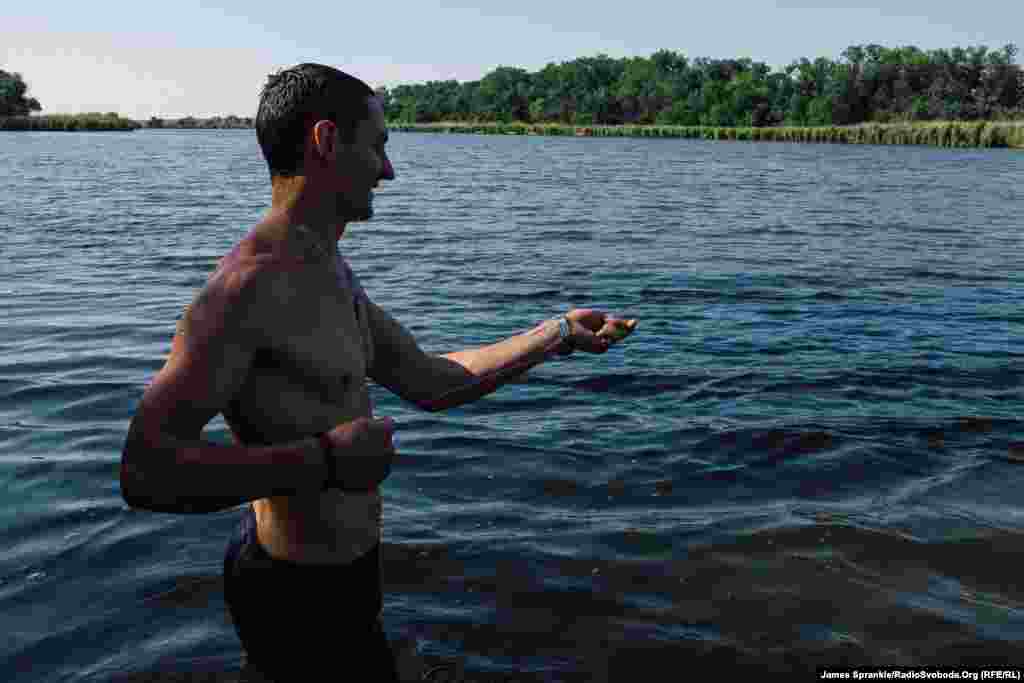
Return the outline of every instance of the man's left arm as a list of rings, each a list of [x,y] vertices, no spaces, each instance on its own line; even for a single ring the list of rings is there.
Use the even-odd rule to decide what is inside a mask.
[[[374,341],[374,360],[369,372],[371,378],[397,395],[428,411],[435,412],[475,401],[556,354],[566,354],[574,350],[603,353],[621,337],[614,334],[602,334],[608,330],[617,331],[627,328],[631,332],[636,323],[612,318],[591,309],[576,309],[565,316],[569,325],[570,339],[568,344],[561,341],[558,319],[544,321],[533,329],[491,345],[440,355],[427,354],[419,346],[412,334],[376,304],[368,301],[371,331]]]

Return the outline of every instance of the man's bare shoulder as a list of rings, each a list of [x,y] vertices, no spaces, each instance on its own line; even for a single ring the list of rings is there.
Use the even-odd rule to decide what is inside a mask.
[[[236,249],[226,260],[233,255],[233,259],[226,263],[232,288],[238,291],[252,292],[258,295],[272,293],[265,289],[277,290],[296,283],[298,275],[304,271],[308,265],[307,261],[285,245],[265,240],[252,236],[248,236],[240,242]]]
[[[281,245],[249,235],[236,244],[218,263],[217,267],[186,307],[178,324],[177,333],[182,334],[195,329],[197,325],[204,327],[226,325],[233,319],[245,327],[264,328],[272,321],[280,319],[280,314],[286,310],[300,291],[298,274],[305,269],[305,262],[288,251]]]

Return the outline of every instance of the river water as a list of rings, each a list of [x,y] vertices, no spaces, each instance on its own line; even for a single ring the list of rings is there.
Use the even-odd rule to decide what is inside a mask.
[[[475,404],[437,414],[423,413],[373,384],[374,413],[395,418],[404,457],[384,486],[383,560],[386,631],[430,661],[463,659],[469,676],[489,680],[630,680],[643,669],[677,680],[697,662],[795,671],[829,666],[991,666],[1023,662],[1024,592],[1020,578],[1024,473],[1024,155],[1013,151],[599,138],[579,139],[394,133],[390,147],[398,178],[378,191],[374,221],[351,225],[340,247],[372,298],[408,327],[427,351],[442,353],[497,341],[577,306],[638,318],[636,334],[603,356],[581,354],[546,364]],[[0,496],[0,678],[7,681],[181,680],[174,675],[215,671],[217,681],[236,678],[243,656],[223,602],[220,562],[242,510],[180,517],[129,510],[119,495],[118,464],[127,426],[145,386],[164,361],[178,316],[220,258],[252,227],[270,201],[267,173],[252,131],[140,131],[129,133],[0,133]],[[231,441],[220,416],[205,429],[207,440]]]

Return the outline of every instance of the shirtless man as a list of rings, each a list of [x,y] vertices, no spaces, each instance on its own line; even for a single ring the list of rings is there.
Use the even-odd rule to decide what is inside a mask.
[[[637,324],[588,309],[574,311],[493,345],[441,355],[425,354],[411,334],[369,297],[337,249],[347,224],[372,218],[372,188],[396,176],[384,147],[388,137],[381,103],[366,83],[325,65],[301,64],[270,77],[262,92],[256,123],[257,137],[271,174],[272,205],[261,221],[224,258],[180,319],[167,361],[145,391],[130,425],[121,460],[120,482],[124,499],[133,508],[176,513],[212,513],[248,503],[240,529],[229,545],[224,561],[225,599],[251,668],[279,680],[321,680],[314,672],[361,672],[360,680],[398,680],[381,622],[380,546],[381,486],[396,458],[390,418],[374,418],[367,388],[368,378],[424,410],[435,411],[475,401],[553,354],[603,353]],[[233,434],[233,447],[202,441],[202,428],[221,412]]]

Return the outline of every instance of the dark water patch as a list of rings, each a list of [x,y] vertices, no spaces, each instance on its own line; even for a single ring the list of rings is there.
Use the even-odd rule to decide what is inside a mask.
[[[74,249],[80,251],[88,251],[96,249],[105,249],[110,248],[112,244],[119,246],[118,242],[110,241],[103,242],[95,241],[75,241],[70,244]]]
[[[94,395],[88,398],[75,401],[66,401],[60,409],[53,412],[52,415],[62,420],[76,422],[87,416],[91,421],[114,420],[123,419],[124,415],[130,413],[135,406],[139,398],[137,388],[133,390],[121,389],[111,389]]]
[[[497,398],[492,395],[483,400],[465,406],[458,409],[474,415],[497,415],[527,412],[534,413],[545,410],[556,411],[564,409],[570,399],[566,398],[535,398],[516,400],[510,400],[506,398]],[[536,380],[531,378],[527,381],[531,384],[541,384]]]
[[[789,273],[777,285],[781,287],[803,287],[817,289],[828,289],[833,288],[840,284],[835,274],[803,273]],[[851,286],[855,283],[847,283],[847,286]]]
[[[802,302],[811,303],[836,303],[846,301],[849,297],[844,293],[828,290],[807,291],[803,290],[746,287],[720,289],[661,289],[645,287],[638,295],[645,304],[654,304],[667,305],[693,303],[716,304],[736,304]]]
[[[754,376],[754,372],[742,372],[709,379],[706,373],[660,373],[609,374],[592,376],[571,382],[573,389],[597,393],[609,393],[626,397],[641,397],[686,392],[690,392],[683,400],[701,400],[712,394],[717,397],[733,397],[741,395],[749,388],[735,386],[741,383],[745,383]]]
[[[781,225],[766,225],[736,230],[733,234],[737,236],[803,236],[807,233],[803,230]]]
[[[541,484],[545,495],[555,497],[571,496],[577,494],[578,485],[576,481],[564,479],[546,479]]]
[[[896,280],[919,281],[935,281],[950,283],[955,281],[972,282],[1005,282],[1005,275],[993,274],[989,275],[974,269],[967,271],[941,270],[936,268],[922,267],[906,268],[885,268],[886,277]]]
[[[577,665],[561,671],[584,674],[583,663],[615,666],[644,649],[637,634],[689,633],[693,640],[658,649],[674,667],[721,647],[744,660],[790,670],[853,661],[860,665],[950,665],[961,654],[985,655],[1006,664],[1020,653],[1014,642],[984,637],[978,627],[905,605],[905,593],[926,595],[935,588],[935,574],[953,577],[970,592],[945,598],[951,605],[975,601],[979,590],[1011,621],[1024,600],[1011,563],[999,560],[1021,552],[1021,535],[1006,533],[969,541],[929,544],[886,531],[831,524],[816,524],[805,527],[764,530],[739,539],[686,549],[684,557],[654,560],[617,560],[542,556],[498,558],[464,576],[457,548],[384,547],[385,585],[415,591],[468,591],[497,610],[498,619],[483,625],[430,624],[426,631],[439,639],[455,637],[465,655],[493,653],[500,642],[503,657],[539,653],[573,660]],[[930,634],[927,646],[916,638],[921,631]],[[643,542],[637,549],[642,555],[650,550]],[[644,535],[635,529],[624,536]]]
[[[735,503],[767,502],[791,498],[820,501],[841,501],[884,492],[908,480],[915,481],[922,476],[919,470],[893,464],[874,454],[851,449],[839,459],[826,462],[775,453],[759,454],[745,454],[750,462],[732,463],[725,461],[693,471],[681,471],[673,477],[673,494],[679,503],[691,505],[710,505],[724,497]]]
[[[961,279],[964,274],[954,271],[942,271],[933,269],[921,268],[915,268],[905,272],[905,277],[914,280],[931,280],[952,281]]]
[[[655,236],[650,236],[639,233],[622,232],[618,233],[610,233],[601,236],[600,241],[603,245],[610,246],[621,246],[624,248],[635,248],[639,246],[652,245],[658,243],[659,239]]]
[[[978,415],[963,415],[934,418],[923,417],[913,418],[875,417],[865,416],[861,417],[837,418],[833,423],[837,428],[865,434],[875,434],[884,435],[888,438],[927,438],[937,430],[947,434],[969,434],[1012,433],[1024,429],[1024,419]]]
[[[206,575],[174,576],[147,590],[146,596],[141,601],[150,609],[173,608],[204,608],[211,602],[223,599],[223,574]]]
[[[495,304],[508,303],[516,303],[522,301],[539,301],[556,299],[561,297],[562,293],[560,290],[548,289],[525,292],[511,292],[507,291],[486,293],[482,293],[476,296],[476,300]]]
[[[976,537],[942,542],[923,542],[902,533],[842,524],[825,523],[799,528],[756,533],[749,541],[751,548],[762,548],[769,544],[778,549],[787,549],[791,556],[832,566],[863,582],[872,583],[889,591],[889,598],[895,598],[897,593],[911,593],[934,590],[932,577],[939,575],[956,578],[958,582],[974,593],[978,591],[1002,596],[1008,606],[1019,609],[1024,605],[1024,594],[1015,575],[1015,569],[1002,560],[1013,556],[1024,549],[1024,535],[1017,532],[994,531],[977,533]],[[742,540],[729,544],[735,547],[745,547],[748,541]]]
[[[920,292],[912,291],[908,288],[902,289],[895,288],[885,285],[865,285],[860,294],[867,300],[876,300],[884,302],[914,301],[919,299],[921,296]]]
[[[571,383],[574,389],[598,393],[606,393],[611,392],[634,395],[639,393],[648,394],[657,394],[667,391],[679,391],[686,387],[693,379],[685,376],[673,378],[660,378],[656,380],[651,376],[643,376],[619,374],[589,377]]]
[[[163,273],[170,272],[203,272],[202,283],[206,280],[206,275],[212,274],[221,259],[228,254],[226,249],[224,254],[209,254],[201,255],[180,253],[171,255],[163,254],[150,255],[140,260],[138,267],[155,269]]]
[[[929,365],[925,363],[894,363],[885,368],[865,367],[850,367],[818,374],[795,381],[772,382],[760,389],[765,392],[794,393],[800,392],[815,393],[824,391],[862,389],[869,391],[865,395],[870,396],[879,390],[903,390],[908,392],[927,387],[936,387],[960,390],[979,389],[990,391],[1019,390],[1024,379],[1024,365],[1017,368],[1016,364],[974,367],[964,367],[952,364],[939,366]]]
[[[123,417],[126,408],[138,398],[138,387],[134,385],[106,382],[74,382],[25,387],[10,392],[0,398],[0,407],[34,411],[40,414],[72,420],[85,413],[95,419]]]
[[[46,477],[54,472],[58,467],[58,463],[44,460],[42,455],[39,460],[34,460],[30,462],[21,462],[15,465],[9,481],[11,485],[16,485],[20,482],[33,482]],[[11,458],[7,456],[0,461],[3,462]]]
[[[673,305],[691,303],[770,302],[777,302],[786,301],[792,298],[790,294],[768,290],[752,290],[728,291],[701,289],[662,289],[646,287],[639,292],[640,299],[646,304]]]
[[[723,400],[745,396],[777,394],[790,395],[797,399],[836,394],[847,397],[889,400],[889,393],[897,391],[910,392],[933,388],[962,392],[980,390],[987,396],[999,397],[1004,391],[1006,400],[1020,399],[1020,387],[1024,379],[1024,367],[1009,366],[977,367],[935,367],[923,363],[910,365],[892,365],[886,368],[854,367],[822,372],[804,371],[792,379],[781,379],[775,374],[746,371],[708,379],[707,373],[643,373],[598,375],[570,382],[574,390],[628,397],[682,395],[678,400],[692,402],[708,400]],[[803,346],[781,348],[778,353],[793,352]],[[558,381],[538,378],[529,381],[556,383]]]
[[[954,478],[951,468],[961,467],[968,459],[981,457],[1013,462],[1013,438],[1022,425],[1012,420],[1004,420],[990,431],[958,432],[960,421],[907,421],[865,418],[836,419],[823,426],[814,425],[732,429],[711,434],[678,448],[678,455],[647,461],[663,468],[662,486],[657,495],[668,496],[692,506],[711,502],[726,489],[730,500],[777,500],[789,497],[840,500],[868,494],[896,491],[908,485],[923,486],[931,477]],[[618,496],[634,493],[639,471],[624,472]],[[986,429],[997,421],[971,419],[972,429]]]
[[[180,671],[147,671],[132,673],[109,674],[103,678],[91,677],[87,679],[90,683],[108,682],[113,683],[258,683],[273,683],[265,680],[256,672],[246,672],[242,670],[213,670],[201,668],[196,670]]]
[[[833,448],[837,443],[837,439],[829,431],[789,431],[782,429],[770,429],[765,431],[757,430],[737,430],[720,433],[697,444],[692,450],[696,453],[707,452],[734,462],[753,453],[763,453],[757,462],[761,465],[775,465],[785,460]]]
[[[422,439],[418,441],[417,446],[424,450],[434,453],[462,453],[464,458],[477,456],[466,453],[495,446],[493,439],[483,436],[478,437],[461,435],[451,435]]]
[[[129,620],[122,614],[108,613],[103,615],[79,616],[65,623],[51,625],[46,635],[21,647],[9,650],[0,661],[6,671],[16,673],[20,677],[7,680],[38,680],[27,674],[38,670],[40,661],[56,661],[65,666],[76,660],[82,662],[81,670],[94,663],[83,657],[81,643],[88,642],[111,651],[124,641],[126,629],[130,629]],[[117,675],[109,672],[88,676],[86,680],[103,681],[110,680]],[[234,673],[226,671],[221,666],[216,675],[225,676],[224,680],[233,680]],[[74,680],[81,680],[82,670],[72,674],[65,672],[66,676],[75,675]],[[189,680],[189,678],[178,678],[178,680]]]
[[[149,358],[138,358],[127,354],[118,356],[95,352],[83,357],[69,356],[57,357],[43,361],[32,361],[9,358],[5,361],[0,361],[0,369],[7,377],[0,381],[7,381],[7,378],[15,377],[30,378],[36,380],[52,377],[69,377],[85,373],[100,372],[127,374],[153,371],[156,360]]]
[[[419,672],[438,671],[431,680],[443,680],[448,671],[459,670],[465,683],[549,683],[556,680],[567,683],[613,683],[635,680],[640,670],[644,681],[672,683],[679,680],[680,671],[711,670],[758,677],[775,674],[811,679],[820,676],[821,669],[860,668],[879,664],[859,644],[844,642],[828,642],[816,648],[805,646],[772,653],[755,653],[730,645],[682,639],[669,644],[660,640],[639,641],[624,627],[617,631],[611,629],[603,639],[595,636],[602,646],[575,649],[572,663],[555,669],[556,673],[523,669],[533,659],[523,657],[521,666],[510,665],[508,670],[496,670],[493,666],[481,667],[476,663],[488,657],[454,659],[425,653],[420,656]],[[949,651],[941,658],[914,662],[915,666],[948,666],[956,669],[971,668],[1014,667],[1020,652],[1011,644],[962,642],[947,644]],[[103,681],[114,683],[264,683],[254,672],[199,669],[180,673],[156,671],[117,676]],[[461,642],[471,633],[465,625],[451,624],[432,628],[424,635],[442,640],[447,632]],[[485,650],[500,659],[505,651],[498,643]]]
[[[33,380],[27,378],[21,378],[17,379],[11,378],[0,378],[0,402],[5,397],[15,394],[28,388],[28,383]]]
[[[876,229],[874,225],[858,222],[853,222],[833,219],[826,221],[819,221],[815,223],[815,227],[827,228],[833,231],[846,233],[855,232],[872,232]]]
[[[562,271],[562,275],[569,277],[589,277],[592,273],[589,271],[576,268],[569,268]]]
[[[974,315],[974,319],[978,321],[1003,323],[1007,325],[1011,325],[1024,324],[1024,313],[1020,312],[1008,310],[989,313],[978,310]],[[1022,354],[1013,354],[1017,356]]]
[[[593,232],[588,230],[561,229],[562,224],[546,221],[544,227],[559,230],[559,238],[575,243],[582,242],[588,242],[594,240],[595,236]],[[522,236],[519,241],[525,244],[540,243],[549,244],[551,241],[551,235],[550,231],[546,230],[537,234],[527,234]],[[591,223],[591,221],[583,221],[578,223],[574,222],[568,223],[569,225]]]
[[[85,343],[95,343],[107,339],[129,339],[138,332],[139,326],[137,322],[132,324],[126,323],[113,323],[102,325],[91,325],[87,327],[70,328],[53,330],[53,334],[47,335],[47,343],[52,344],[57,348]]]

